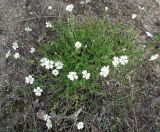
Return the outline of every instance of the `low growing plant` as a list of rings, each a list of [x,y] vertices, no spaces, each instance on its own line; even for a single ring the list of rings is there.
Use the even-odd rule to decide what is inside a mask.
[[[114,26],[106,21],[106,19],[96,20],[97,21],[88,19],[84,22],[79,22],[74,19],[68,19],[67,23],[61,20],[55,23],[52,23],[53,26],[50,26],[50,32],[55,32],[57,37],[54,41],[50,41],[41,45],[38,49],[38,51],[41,55],[42,60],[45,58],[53,62],[53,68],[46,68],[51,70],[46,70],[45,66],[43,67],[44,75],[36,75],[36,86],[39,86],[50,89],[54,91],[58,91],[58,94],[55,95],[55,100],[57,97],[58,101],[60,98],[67,99],[77,99],[83,101],[88,98],[91,93],[103,92],[101,91],[101,87],[98,81],[100,78],[104,78],[108,79],[112,74],[116,70],[123,70],[130,66],[135,64],[132,60],[139,56],[139,51],[135,50],[135,46],[133,42],[135,38],[135,34],[132,27],[126,27],[121,23],[114,25]],[[55,62],[63,63],[62,69],[56,70]],[[106,76],[100,74],[103,70],[104,66],[108,68]],[[75,79],[72,80],[69,76],[70,72],[76,75]],[[39,59],[38,64],[40,68],[41,63]],[[121,58],[124,62],[119,62]],[[84,76],[82,72],[87,72]],[[84,77],[88,75],[87,79]]]

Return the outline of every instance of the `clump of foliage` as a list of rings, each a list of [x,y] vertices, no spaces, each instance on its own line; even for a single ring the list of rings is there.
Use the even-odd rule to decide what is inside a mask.
[[[85,22],[79,22],[73,19],[69,19],[67,23],[62,20],[51,24],[54,26],[51,30],[51,32],[56,32],[57,36],[56,40],[43,44],[38,50],[42,56],[54,61],[59,61],[63,62],[64,66],[63,68],[57,76],[53,76],[51,72],[45,71],[47,73],[43,75],[37,75],[37,80],[39,85],[55,91],[58,91],[58,95],[54,96],[59,100],[60,98],[67,99],[73,99],[71,100],[77,99],[82,101],[88,98],[90,94],[94,93],[94,94],[103,92],[100,85],[97,81],[101,78],[100,71],[103,66],[110,66],[110,72],[108,77],[112,76],[112,73],[116,70],[123,70],[133,65],[132,59],[136,57],[137,52],[133,43],[135,36],[134,31],[131,26],[126,28],[122,23],[117,24],[113,26],[112,24],[108,23],[106,19],[96,20],[87,19]],[[123,55],[127,55],[129,59],[129,63],[124,66],[119,64],[116,68],[112,66],[113,57],[117,56],[118,57]],[[78,76],[77,80],[72,81],[67,78],[67,76],[70,71],[76,72]],[[90,78],[86,81],[82,76],[82,70],[87,70],[90,74]],[[75,48],[75,44],[78,41],[83,45],[79,48]]]

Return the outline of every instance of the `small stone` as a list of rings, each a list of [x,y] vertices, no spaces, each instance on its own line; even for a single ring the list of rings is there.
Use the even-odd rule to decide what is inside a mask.
[[[155,1],[160,7],[160,0],[155,0]]]

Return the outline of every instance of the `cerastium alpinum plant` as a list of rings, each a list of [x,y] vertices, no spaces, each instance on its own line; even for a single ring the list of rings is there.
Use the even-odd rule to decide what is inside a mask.
[[[62,98],[67,98],[78,99],[82,101],[88,98],[88,95],[93,92],[95,93],[102,90],[100,85],[98,85],[97,80],[101,78],[105,78],[107,79],[114,70],[119,70],[123,68],[127,68],[128,65],[132,65],[132,60],[138,52],[135,49],[133,42],[135,36],[132,27],[124,28],[123,24],[112,25],[108,23],[106,19],[94,20],[88,19],[84,22],[79,22],[72,18],[68,19],[67,23],[61,20],[55,23],[50,23],[51,30],[57,33],[57,37],[56,40],[45,43],[40,46],[37,50],[42,56],[38,63],[45,71],[47,73],[42,77],[37,75],[36,80],[42,85],[43,85],[49,89],[56,90],[61,89],[61,92],[55,96]],[[46,80],[50,80],[50,83],[45,84]]]

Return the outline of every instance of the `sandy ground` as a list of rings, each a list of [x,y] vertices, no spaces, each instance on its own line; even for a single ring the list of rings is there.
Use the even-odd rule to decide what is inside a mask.
[[[24,68],[22,62],[17,62],[14,64],[11,62],[6,62],[5,55],[8,50],[11,49],[11,46],[14,41],[17,40],[21,48],[25,50],[21,52],[25,55],[24,51],[32,47],[35,43],[39,43],[43,38],[43,34],[45,30],[45,22],[48,18],[45,16],[60,16],[65,14],[64,8],[67,3],[72,3],[66,0],[59,2],[60,1],[50,0],[0,0],[0,131],[12,131],[14,125],[18,122],[16,122],[19,118],[23,118],[23,113],[15,111],[12,115],[8,114],[11,110],[14,103],[21,100],[20,96],[19,96],[14,87],[22,83],[20,78],[23,78],[28,71],[27,68]],[[92,0],[85,6],[85,10],[90,9],[93,15],[99,15],[97,10],[108,5],[109,9],[110,18],[114,20],[119,19],[123,19],[127,23],[131,22],[135,24],[139,30],[140,33],[144,31],[148,31],[155,34],[160,32],[160,1],[158,0],[97,0]],[[144,68],[144,73],[141,73],[141,77],[146,76],[146,72],[153,72],[152,68],[153,69],[158,69],[153,73],[160,78],[159,65],[151,65],[153,66]],[[158,82],[156,84],[151,82],[156,82],[157,78],[151,81],[147,82],[148,86],[156,87],[160,86]],[[24,28],[29,26],[34,30],[28,34],[24,31]],[[134,20],[131,19],[131,15],[135,13],[139,16]],[[54,8],[51,10],[47,9],[50,4]],[[12,78],[14,78],[15,82],[11,82]],[[139,9],[139,5],[141,8],[143,9]]]

